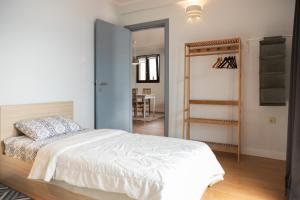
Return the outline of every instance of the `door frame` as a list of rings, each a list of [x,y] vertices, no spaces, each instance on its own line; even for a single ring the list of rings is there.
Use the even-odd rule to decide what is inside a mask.
[[[165,112],[164,127],[164,136],[168,137],[169,135],[169,19],[161,19],[163,20],[159,20],[153,21],[140,23],[126,26],[124,27],[128,29],[132,32],[148,29],[155,28],[164,28],[164,43],[165,63],[165,72],[164,93],[164,108]]]

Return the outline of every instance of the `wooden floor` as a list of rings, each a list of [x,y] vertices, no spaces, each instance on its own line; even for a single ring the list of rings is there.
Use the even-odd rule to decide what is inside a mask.
[[[218,158],[226,173],[224,181],[217,184],[210,188],[208,188],[203,197],[202,200],[285,200],[284,191],[285,162],[276,160],[269,159],[250,156],[242,156],[239,164],[233,155],[227,154],[217,154],[217,158]]]
[[[165,136],[164,135],[164,118],[161,118],[150,122],[134,121],[133,124],[133,132],[135,133],[139,133],[147,135]]]
[[[216,153],[218,159],[226,172],[225,180],[217,184],[210,188],[208,188],[201,200],[285,200],[284,191],[285,161],[281,161],[257,157],[242,155],[239,164],[237,161],[235,156],[230,154]],[[134,133],[140,133],[148,135],[154,135],[163,136],[164,119],[160,119],[152,122],[139,122],[141,121],[134,122]]]

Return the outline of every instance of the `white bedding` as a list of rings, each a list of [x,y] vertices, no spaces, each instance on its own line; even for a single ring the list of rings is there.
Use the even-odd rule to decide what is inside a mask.
[[[208,146],[203,143],[178,139],[153,136],[148,136],[128,133],[124,131],[103,129],[101,130],[96,130],[66,138],[46,146],[40,149],[35,160],[29,176],[30,179],[42,179],[49,182],[52,179],[63,181],[75,186],[125,194],[131,198],[141,200],[199,200],[207,186],[223,179],[224,171]]]

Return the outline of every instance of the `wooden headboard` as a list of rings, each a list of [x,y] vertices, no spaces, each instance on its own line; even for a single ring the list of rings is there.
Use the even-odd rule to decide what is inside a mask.
[[[59,115],[68,118],[73,119],[73,102],[72,101],[68,102],[64,102],[46,103],[34,104],[16,105],[0,106],[0,140],[1,142],[6,138],[18,135],[18,132],[14,126],[15,122],[26,119],[32,119],[42,117]]]

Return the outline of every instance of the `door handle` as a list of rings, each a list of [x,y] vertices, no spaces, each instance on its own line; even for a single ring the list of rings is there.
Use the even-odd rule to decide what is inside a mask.
[[[109,84],[106,82],[100,82],[100,84],[98,85],[103,86],[107,86]]]
[[[107,86],[109,84],[106,82],[104,82],[96,80],[95,85],[103,86]]]

